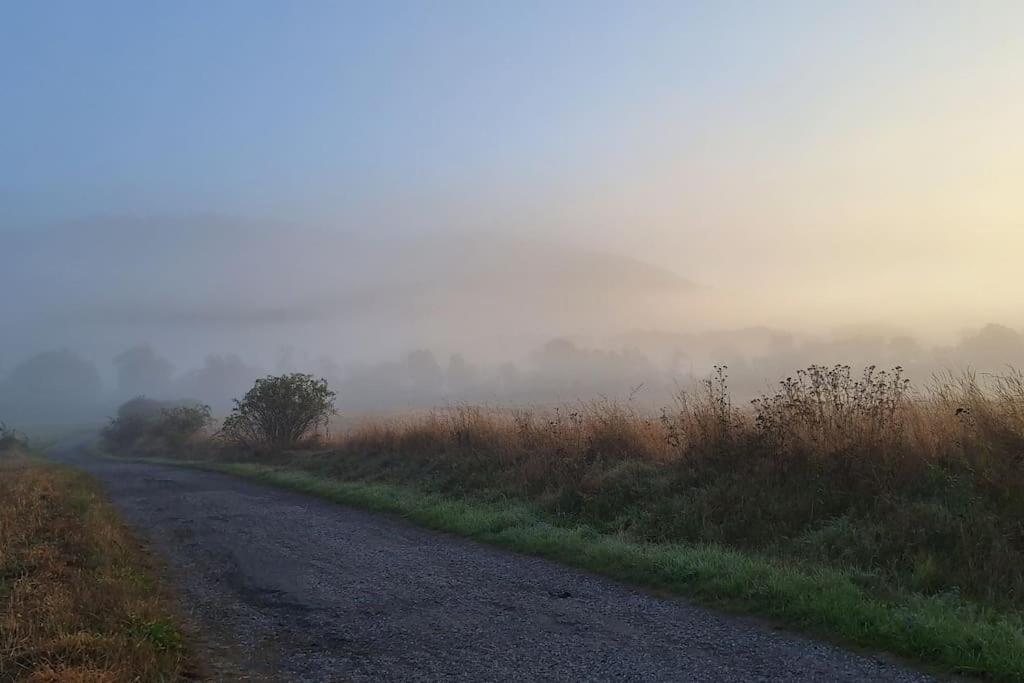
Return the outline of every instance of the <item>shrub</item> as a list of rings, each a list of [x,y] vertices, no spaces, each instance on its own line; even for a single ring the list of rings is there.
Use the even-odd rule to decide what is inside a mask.
[[[164,439],[173,450],[179,449],[185,445],[187,441],[205,429],[212,421],[210,405],[183,405],[164,409],[153,427],[154,433]]]
[[[0,422],[0,453],[2,453],[16,449],[26,447],[27,443],[26,439],[13,429],[8,428],[5,423]]]
[[[246,446],[265,445],[278,448],[294,446],[312,431],[326,425],[331,415],[335,414],[334,403],[335,394],[324,379],[314,379],[310,374],[294,373],[278,376],[270,376],[259,379],[241,400],[236,399],[233,411],[225,420],[222,429],[222,435],[233,443]]]
[[[115,451],[141,451],[145,453],[174,453],[181,450],[187,443],[209,426],[212,420],[210,407],[204,404],[186,403],[171,403],[138,397],[121,405],[118,410],[118,416],[112,419],[101,435],[109,448]]]
[[[147,434],[152,424],[158,417],[164,406],[162,402],[140,396],[123,403],[118,409],[116,417],[111,419],[102,433],[102,437],[108,446],[115,450],[121,450],[137,446]]]

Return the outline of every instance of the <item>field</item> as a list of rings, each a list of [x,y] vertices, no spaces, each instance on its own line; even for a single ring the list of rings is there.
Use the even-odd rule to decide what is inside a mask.
[[[705,384],[703,393],[682,396],[676,408],[648,417],[619,404],[597,403],[545,413],[493,411],[472,407],[454,408],[415,419],[365,424],[346,431],[325,449],[254,455],[258,462],[280,464],[347,481],[398,483],[448,495],[527,501],[556,517],[577,520],[604,532],[652,542],[710,542],[795,560],[861,570],[865,583],[931,594],[955,592],[992,605],[1017,608],[1024,605],[1024,415],[1024,388],[1017,374],[999,378],[988,393],[971,376],[936,385],[919,395],[894,372],[853,377],[846,369],[819,369],[797,375],[776,394],[759,399],[749,410],[731,404],[724,373]]]
[[[21,447],[8,443],[0,454],[0,604],[0,681],[72,682],[175,681],[187,676],[193,668],[170,604],[156,584],[146,556],[86,475],[28,458]]]
[[[193,460],[204,453],[208,465],[376,509],[402,513],[421,523],[554,558],[612,576],[705,599],[716,604],[766,615],[803,629],[852,643],[885,649],[951,670],[1010,679],[1024,677],[1024,384],[1021,374],[945,377],[924,388],[912,388],[898,369],[858,373],[841,366],[807,368],[749,405],[733,404],[724,367],[694,392],[680,394],[676,405],[656,415],[637,412],[628,405],[600,402],[547,411],[457,407],[405,419],[367,422],[296,450],[240,448],[207,440],[178,452]]]

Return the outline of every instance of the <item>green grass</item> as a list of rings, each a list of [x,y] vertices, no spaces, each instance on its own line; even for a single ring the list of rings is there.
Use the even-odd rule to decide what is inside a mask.
[[[1024,621],[1019,615],[983,607],[951,594],[933,596],[897,592],[884,598],[865,589],[856,572],[803,566],[719,546],[644,543],[598,532],[586,526],[566,524],[522,502],[457,499],[393,484],[347,482],[319,477],[304,472],[249,463],[174,462],[167,462],[228,473],[375,511],[398,514],[417,524],[560,562],[623,581],[692,598],[709,605],[770,617],[778,623],[849,645],[890,652],[939,670],[1003,680],[1024,680]]]

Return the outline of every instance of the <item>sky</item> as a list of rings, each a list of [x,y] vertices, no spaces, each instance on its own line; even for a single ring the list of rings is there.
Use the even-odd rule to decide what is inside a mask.
[[[898,325],[935,336],[992,320],[1022,326],[1020,254],[1024,252],[1024,2],[0,2],[0,230],[16,237],[8,290],[30,292],[0,304],[24,332],[5,355],[77,342],[105,352],[122,338],[135,342],[164,334],[135,312],[151,306],[177,334],[175,343],[193,348],[235,341],[196,324],[186,329],[165,321],[216,317],[212,310],[245,309],[250,317],[275,317],[260,307],[269,299],[274,310],[330,310],[336,319],[351,315],[351,308],[314,304],[356,286],[361,311],[380,289],[395,284],[416,262],[422,240],[445,234],[453,262],[465,241],[556,244],[578,261],[584,249],[653,270],[643,283],[675,276],[717,294],[713,305],[679,293],[609,309],[608,328],[774,324],[785,328],[850,324]],[[471,325],[486,302],[463,308],[445,306],[459,281],[421,304],[420,317],[441,309],[457,312],[439,318],[456,336],[475,339]],[[336,271],[359,268],[370,261],[344,254],[354,241],[403,246],[403,256],[381,255],[376,274],[354,284]],[[578,320],[561,309],[534,316],[528,306],[508,327],[592,329],[599,305]],[[439,339],[438,324],[407,328],[395,346]],[[251,275],[294,242],[308,246],[275,267],[275,277]],[[437,256],[419,282],[442,279],[452,263]],[[366,344],[398,326],[363,329]],[[268,345],[285,344],[296,327],[268,336]],[[237,288],[219,284],[237,272]],[[337,268],[322,257],[338,252]]]

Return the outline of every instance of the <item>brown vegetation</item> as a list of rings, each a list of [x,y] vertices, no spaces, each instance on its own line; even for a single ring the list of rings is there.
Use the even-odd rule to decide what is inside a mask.
[[[165,601],[153,583],[143,553],[88,477],[59,467],[30,460],[15,448],[0,454],[0,602],[0,681],[143,681],[180,680],[189,668],[181,637]]]
[[[677,405],[655,417],[636,412],[628,405],[600,402],[548,413],[461,407],[403,420],[369,423],[343,433],[328,450],[279,453],[271,461],[350,481],[399,483],[451,494],[528,500],[554,515],[639,540],[709,542],[756,551],[811,566],[830,565],[858,571],[866,587],[930,593],[958,593],[989,604],[1019,608],[1024,602],[1024,377],[1014,372],[999,377],[947,376],[916,392],[897,369],[855,375],[847,366],[810,367],[781,383],[777,391],[743,407],[732,404],[723,368],[697,392],[680,394]],[[251,458],[251,453],[220,454],[227,458]]]

